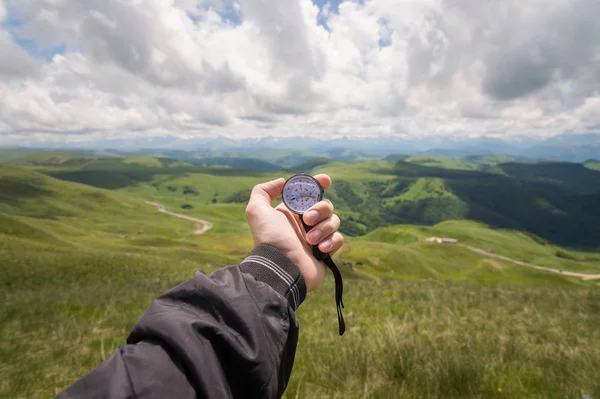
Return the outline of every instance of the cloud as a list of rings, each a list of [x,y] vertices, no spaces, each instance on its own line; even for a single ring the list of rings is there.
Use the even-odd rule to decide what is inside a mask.
[[[590,131],[600,124],[600,26],[596,21],[600,6],[596,0],[508,0],[481,5],[478,0],[357,0],[315,5],[311,0],[290,0],[284,3],[261,0],[147,0],[142,3],[131,0],[0,0],[0,54],[7,55],[0,58],[0,143],[21,136],[25,142],[55,139],[86,141],[103,137],[164,137],[183,138],[213,136],[245,137],[306,135],[318,137],[398,135],[505,136],[516,134],[547,135],[569,131]],[[31,43],[52,56],[39,58],[24,43]]]
[[[9,80],[25,77],[34,74],[37,69],[34,59],[21,47],[15,43],[11,35],[3,27],[8,14],[4,0],[0,0],[0,79]]]
[[[21,47],[16,44],[8,33],[4,31],[0,31],[0,55],[5,55],[0,62],[0,79],[5,80],[12,80],[29,76],[35,74],[37,70],[37,66],[35,60]],[[2,11],[0,8],[0,16]]]
[[[502,100],[509,100],[529,95],[554,83],[572,80],[586,81],[595,90],[599,87],[600,79],[597,57],[600,50],[600,26],[594,16],[600,14],[600,3],[592,0],[577,0],[563,3],[537,13],[521,13],[514,9],[509,11],[507,17],[511,19],[510,28],[493,34],[494,41],[505,42],[504,46],[498,45],[485,59],[487,70],[483,83],[484,91],[492,97]]]

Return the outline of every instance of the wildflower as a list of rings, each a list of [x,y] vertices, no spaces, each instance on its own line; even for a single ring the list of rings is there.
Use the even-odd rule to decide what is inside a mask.
[[[499,387],[498,390],[498,392],[502,392],[502,388]]]

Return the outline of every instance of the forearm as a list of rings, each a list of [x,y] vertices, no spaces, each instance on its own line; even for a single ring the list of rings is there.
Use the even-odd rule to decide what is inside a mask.
[[[96,385],[103,379],[114,381],[115,373],[127,374],[123,378],[130,386],[126,388],[140,397],[146,392],[158,392],[156,387],[151,387],[154,376],[169,376],[178,381],[177,392],[193,392],[192,397],[280,397],[286,387],[292,368],[298,334],[298,327],[294,312],[306,295],[305,283],[295,264],[274,247],[260,246],[239,265],[222,269],[208,276],[198,273],[195,277],[157,298],[137,323],[127,340],[128,344],[118,350],[114,357],[98,368],[72,387],[85,387],[84,380],[93,381]],[[161,379],[163,392],[168,392],[170,381]],[[189,386],[189,390],[181,386],[182,378]],[[84,390],[80,394],[72,397],[88,396]]]

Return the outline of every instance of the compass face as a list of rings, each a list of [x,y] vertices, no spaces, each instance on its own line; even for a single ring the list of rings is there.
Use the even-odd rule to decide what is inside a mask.
[[[284,187],[282,197],[285,204],[291,211],[301,215],[315,204],[322,200],[323,191],[319,183],[313,178],[307,175],[296,175],[288,179]]]

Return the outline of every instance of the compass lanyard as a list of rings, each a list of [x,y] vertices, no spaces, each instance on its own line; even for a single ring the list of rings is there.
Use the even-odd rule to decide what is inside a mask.
[[[343,293],[343,283],[342,276],[337,266],[329,254],[324,253],[319,250],[318,245],[313,245],[312,248],[313,256],[318,260],[324,262],[327,267],[331,270],[335,281],[335,296],[340,336],[344,334],[345,330],[345,323],[342,312],[344,306],[342,297]],[[312,226],[308,226],[304,221],[302,215],[301,217],[302,223],[307,233],[312,229]]]

